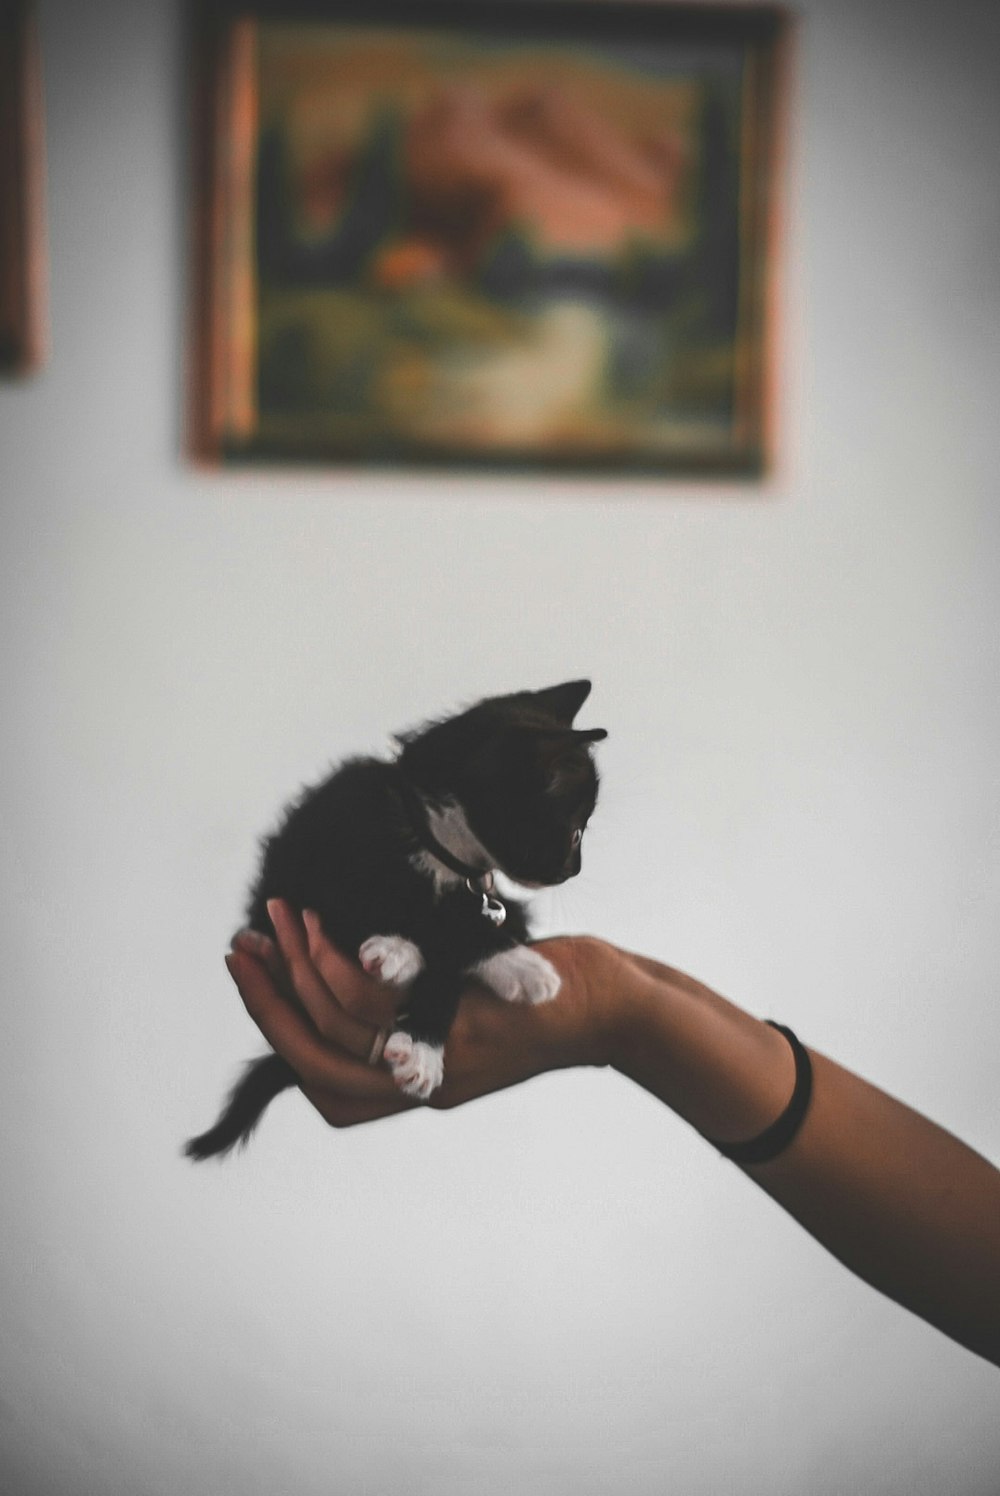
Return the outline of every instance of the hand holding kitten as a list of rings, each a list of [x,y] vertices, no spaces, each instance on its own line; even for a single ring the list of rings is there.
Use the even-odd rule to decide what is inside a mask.
[[[329,1124],[341,1128],[408,1110],[417,1104],[400,1093],[387,1069],[366,1063],[379,1031],[392,1024],[399,991],[368,974],[326,939],[314,915],[301,918],[285,903],[276,899],[269,908],[278,944],[250,930],[238,934],[226,962],[248,1012],[271,1045],[296,1070],[301,1090]],[[427,1104],[443,1110],[554,1068],[610,1062],[608,1002],[614,949],[588,937],[544,941],[540,948],[559,973],[563,984],[556,1000],[537,1005],[501,1003],[470,982],[447,1044],[448,1061],[444,1082]]]

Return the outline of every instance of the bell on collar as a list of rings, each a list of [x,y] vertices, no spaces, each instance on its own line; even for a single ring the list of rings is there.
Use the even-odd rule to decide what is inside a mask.
[[[503,925],[506,919],[507,911],[501,900],[484,892],[482,901],[481,914],[495,926],[499,927]]]
[[[467,886],[470,892],[481,897],[480,914],[498,928],[503,925],[507,916],[506,908],[502,901],[493,894],[493,878],[490,872],[479,880],[467,879]]]

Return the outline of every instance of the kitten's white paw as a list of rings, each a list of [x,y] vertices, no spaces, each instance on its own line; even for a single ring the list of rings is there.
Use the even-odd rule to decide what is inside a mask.
[[[402,986],[412,981],[424,967],[423,954],[414,943],[399,935],[373,935],[360,946],[359,958],[364,970],[385,983]]]
[[[397,1086],[407,1094],[422,1100],[427,1099],[440,1085],[443,1079],[443,1047],[414,1039],[403,1030],[392,1033],[386,1042],[383,1055],[390,1067]]]
[[[519,1002],[537,1005],[552,1000],[560,990],[561,980],[556,970],[548,960],[533,950],[523,946],[517,946],[486,959],[472,968],[471,973],[484,983],[501,998],[510,1002]]]

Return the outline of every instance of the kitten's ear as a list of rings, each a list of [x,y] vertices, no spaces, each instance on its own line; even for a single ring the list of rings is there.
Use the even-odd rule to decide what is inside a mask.
[[[591,691],[591,681],[584,679],[565,683],[531,693],[534,702],[539,708],[556,721],[569,726]]]
[[[608,736],[606,729],[596,728],[587,730],[570,729],[556,734],[546,735],[545,745],[547,764],[547,788],[551,793],[558,794],[572,785],[580,783],[585,776],[584,766],[586,761],[576,749],[604,739]]]

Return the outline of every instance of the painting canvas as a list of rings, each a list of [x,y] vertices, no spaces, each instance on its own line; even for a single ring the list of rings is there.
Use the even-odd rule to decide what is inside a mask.
[[[21,374],[36,368],[43,358],[45,335],[45,269],[43,215],[43,138],[40,70],[32,9],[24,0],[0,0],[0,374]]]
[[[215,6],[202,49],[204,80],[200,379],[195,390],[195,441],[201,453],[226,458],[493,465],[633,471],[760,471],[768,449],[768,287],[771,279],[776,113],[783,14],[771,8],[465,3],[382,9]]]

